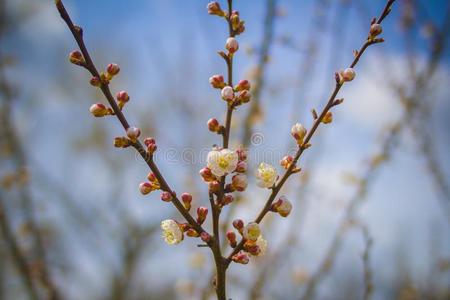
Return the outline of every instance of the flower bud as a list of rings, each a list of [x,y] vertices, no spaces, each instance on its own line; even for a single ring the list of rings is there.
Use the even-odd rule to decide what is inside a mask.
[[[219,3],[214,1],[215,2],[212,2],[208,3],[207,7],[208,11],[208,14],[213,15],[221,16],[222,17],[226,15],[225,13],[221,8]]]
[[[248,184],[247,177],[246,175],[242,174],[237,174],[232,177],[232,185],[236,190],[240,192],[245,191],[245,188],[246,190]]]
[[[223,207],[224,206],[227,205],[233,202],[234,201],[234,197],[230,194],[225,194],[223,198],[221,203]]]
[[[172,195],[171,193],[167,191],[163,191],[161,194],[161,200],[166,202],[170,202],[172,199]]]
[[[247,253],[243,251],[240,251],[232,257],[232,261],[236,263],[244,264],[248,264],[249,260],[249,257]]]
[[[239,45],[237,41],[234,37],[229,37],[226,42],[225,47],[227,49],[230,54],[234,54],[239,48]]]
[[[140,135],[140,129],[136,127],[129,127],[126,132],[128,137],[129,137],[134,143]]]
[[[237,219],[232,222],[234,228],[240,232],[242,234],[244,226],[244,222],[240,219]]]
[[[370,28],[370,35],[371,37],[375,37],[382,33],[382,26],[380,24],[374,23],[376,24],[372,24]]]
[[[191,228],[192,229],[188,229],[186,232],[186,235],[190,237],[199,237],[199,235],[195,230]]]
[[[210,234],[204,231],[204,233],[203,231],[200,235],[201,240],[206,243],[209,243],[211,241],[211,237]]]
[[[152,183],[160,185],[159,184],[158,179],[157,179],[155,174],[151,172],[149,172],[147,176],[147,179]]]
[[[190,210],[192,201],[192,195],[188,193],[184,193],[181,195],[181,199],[186,210]]]
[[[104,104],[100,103],[96,103],[98,104],[93,104],[90,108],[90,110],[91,114],[95,117],[102,117],[110,114],[109,111]]]
[[[281,196],[276,202],[272,204],[271,210],[278,213],[279,215],[283,217],[287,217],[290,213],[292,209],[292,205],[290,201],[284,196]]]
[[[251,87],[250,82],[247,80],[240,80],[238,84],[234,87],[235,91],[245,91],[243,90],[249,91]]]
[[[238,35],[244,32],[245,30],[245,22],[241,20],[239,24],[236,29],[234,29],[236,35]]]
[[[208,128],[211,132],[215,132],[218,133],[220,129],[220,125],[217,119],[213,118],[212,118],[207,121]]]
[[[239,173],[245,173],[247,170],[247,165],[246,161],[242,161],[238,162],[238,163],[235,171]]]
[[[237,30],[240,24],[240,20],[239,13],[238,11],[233,11],[230,16],[230,20],[232,27],[233,30]]]
[[[215,181],[212,181],[208,183],[208,187],[209,191],[215,193],[219,192],[220,188],[220,183],[218,181],[214,180]]]
[[[222,99],[228,102],[230,102],[234,100],[234,96],[235,97],[233,88],[229,86],[225,86],[222,90],[221,93]]]
[[[116,75],[120,72],[120,67],[116,64],[109,64],[107,67],[107,72],[108,74],[111,78]]]
[[[157,147],[156,142],[154,138],[146,138],[145,140],[144,138],[144,143],[147,147],[147,151],[150,155],[154,154],[154,153],[157,149]]]
[[[202,177],[205,182],[210,182],[216,180],[216,177],[214,176],[209,168],[205,167],[199,171],[199,173]]]
[[[250,254],[254,256],[258,256],[261,252],[261,250],[259,246],[257,244],[251,243],[247,244],[247,242],[244,246],[244,249]]]
[[[250,222],[244,228],[243,233],[243,237],[248,240],[255,241],[256,241],[261,234],[261,231],[258,223],[254,222]]]
[[[93,76],[90,80],[90,84],[95,87],[99,87],[101,86],[101,82],[100,78],[94,76],[94,78]]]
[[[84,58],[81,52],[77,50],[73,51],[69,54],[69,61],[74,64],[80,66],[85,66],[86,63]]]
[[[115,137],[114,140],[114,146],[118,148],[126,148],[130,146],[131,145],[131,141],[128,138],[124,137]]]
[[[205,220],[207,216],[208,212],[208,208],[204,207],[199,207],[197,210],[197,223],[202,224]]]
[[[288,169],[293,161],[294,160],[292,156],[284,156],[280,162],[280,164],[284,169]]]
[[[154,138],[148,137],[144,139],[144,143],[147,147],[151,144],[156,144],[156,140]]]
[[[237,149],[236,152],[238,155],[238,160],[241,161],[246,161],[247,159],[247,151],[244,149]]]
[[[356,74],[353,68],[347,68],[339,73],[340,75],[341,83],[343,82],[347,82],[351,81],[355,78]]]
[[[307,131],[303,125],[299,123],[296,123],[291,129],[291,134],[296,140],[298,145],[301,145],[303,142],[303,140],[306,135]]]
[[[221,89],[226,86],[225,85],[224,79],[222,75],[214,75],[209,78],[209,82],[212,86],[212,87],[217,89]]]
[[[151,183],[147,182],[144,182],[139,185],[139,189],[141,193],[141,194],[146,195],[153,191],[154,189],[153,190],[153,185]]]
[[[238,94],[237,98],[237,102],[240,103],[248,103],[250,101],[251,97],[251,93],[247,90],[244,90]]]
[[[331,123],[333,119],[333,117],[332,112],[328,111],[325,115],[323,119],[322,118],[322,123],[327,124]]]
[[[235,248],[237,244],[236,236],[235,232],[231,231],[228,231],[226,234],[227,239],[229,243],[232,248]]]
[[[125,103],[129,101],[130,98],[127,92],[125,91],[121,91],[117,93],[116,98],[119,103],[121,102]]]

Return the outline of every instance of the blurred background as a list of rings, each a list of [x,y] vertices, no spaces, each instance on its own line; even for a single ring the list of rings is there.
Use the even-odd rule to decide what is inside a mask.
[[[295,205],[289,218],[267,217],[262,226],[269,252],[246,266],[233,264],[228,273],[228,296],[234,299],[362,299],[364,294],[373,299],[450,299],[450,118],[449,2],[445,0],[398,0],[383,26],[385,43],[371,47],[356,68],[357,78],[338,95],[346,101],[334,110],[334,123],[321,126],[300,163],[303,171],[289,180],[282,191]],[[214,299],[211,287],[213,261],[209,249],[196,247],[198,240],[186,239],[178,246],[169,246],[162,241],[159,225],[164,218],[182,219],[171,205],[160,201],[157,191],[144,198],[137,189],[149,170],[133,150],[113,148],[113,138],[124,132],[115,118],[93,119],[88,110],[92,103],[105,101],[97,89],[91,88],[87,72],[68,63],[67,55],[77,46],[50,0],[0,0],[0,299]],[[158,141],[157,164],[177,193],[188,192],[194,194],[194,207],[208,204],[207,189],[197,172],[205,165],[206,153],[221,139],[207,131],[206,122],[211,116],[223,120],[227,106],[207,80],[213,74],[226,74],[226,66],[216,52],[222,50],[228,33],[224,20],[206,15],[207,0],[127,1],[65,0],[65,4],[76,24],[83,26],[86,43],[99,70],[113,62],[121,65],[121,73],[111,84],[113,92],[127,90],[132,98],[124,111],[131,123],[141,128],[144,136],[154,136]],[[250,79],[254,99],[234,113],[231,141],[234,147],[241,145],[248,149],[250,186],[234,204],[225,208],[222,217],[224,231],[234,218],[254,219],[269,193],[255,186],[254,169],[262,161],[276,165],[283,156],[296,150],[289,130],[296,121],[311,126],[311,108],[321,109],[333,89],[334,72],[349,65],[353,58],[352,50],[360,47],[366,38],[371,19],[381,13],[385,0],[234,0],[234,5],[246,23],[246,32],[238,37],[241,49],[236,56],[234,79]]]

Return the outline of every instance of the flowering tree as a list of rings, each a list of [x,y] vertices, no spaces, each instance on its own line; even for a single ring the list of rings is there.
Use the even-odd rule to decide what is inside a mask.
[[[337,97],[340,90],[348,82],[352,81],[356,75],[354,68],[365,51],[370,46],[385,41],[378,37],[382,32],[381,24],[390,11],[395,0],[388,0],[380,16],[372,20],[367,38],[359,50],[354,50],[354,59],[348,68],[335,73],[335,87],[321,113],[312,110],[313,123],[309,129],[299,123],[292,126],[291,134],[297,145],[297,150],[294,156],[286,156],[279,162],[284,171],[279,175],[275,167],[262,161],[256,171],[257,185],[261,188],[269,190],[269,196],[264,206],[253,221],[248,222],[238,219],[232,222],[235,231],[228,231],[225,238],[232,250],[227,256],[222,252],[219,223],[222,210],[234,201],[233,192],[243,192],[247,187],[247,154],[245,149],[229,149],[232,116],[234,111],[251,100],[251,83],[244,79],[235,83],[233,79],[233,59],[239,49],[239,44],[236,38],[245,31],[245,24],[238,11],[233,10],[233,0],[227,0],[227,11],[223,10],[217,1],[208,4],[208,13],[224,19],[228,25],[229,35],[225,44],[225,51],[220,51],[219,55],[223,58],[227,66],[226,81],[223,75],[213,75],[209,80],[212,87],[219,90],[227,109],[226,118],[224,124],[213,118],[207,122],[208,129],[222,137],[222,145],[214,147],[208,154],[205,168],[200,170],[200,175],[208,186],[208,196],[211,208],[201,206],[196,209],[196,214],[191,213],[192,195],[184,192],[179,196],[169,185],[154,161],[154,153],[158,150],[155,138],[148,137],[140,141],[140,129],[130,125],[122,110],[131,98],[126,91],[119,91],[114,98],[110,88],[110,82],[120,73],[120,66],[110,63],[103,72],[99,72],[92,60],[84,42],[82,28],[73,23],[61,0],[55,0],[56,7],[72,33],[80,49],[70,53],[69,61],[86,69],[91,75],[90,84],[102,91],[109,105],[98,103],[91,106],[90,111],[94,117],[116,116],[127,134],[115,138],[114,145],[119,148],[133,147],[142,157],[150,169],[147,180],[139,185],[140,192],[145,195],[157,190],[161,190],[161,200],[172,203],[185,220],[181,221],[170,219],[160,222],[165,242],[171,245],[179,244],[185,237],[200,238],[203,242],[200,246],[210,248],[214,258],[216,270],[214,284],[218,300],[226,299],[226,272],[231,263],[247,264],[252,256],[263,256],[268,243],[263,237],[260,224],[268,213],[276,213],[286,218],[292,210],[292,204],[286,197],[280,194],[280,190],[290,176],[301,171],[297,164],[302,154],[311,147],[311,140],[320,125],[332,123],[333,118],[332,109],[343,103],[343,99]],[[208,215],[211,209],[212,232],[206,229],[203,225]]]

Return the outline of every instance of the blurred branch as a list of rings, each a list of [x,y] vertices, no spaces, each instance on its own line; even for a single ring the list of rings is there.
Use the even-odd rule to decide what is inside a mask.
[[[372,294],[373,290],[373,277],[372,272],[370,266],[370,252],[372,248],[373,241],[368,229],[367,225],[363,224],[359,222],[363,236],[365,244],[363,255],[362,255],[364,275],[364,287],[365,285],[363,300],[369,300]]]
[[[159,227],[159,224],[154,224],[142,229],[130,223],[127,227],[128,229],[122,244],[124,247],[122,261],[123,265],[121,271],[116,274],[112,282],[112,286],[110,289],[111,293],[108,298],[109,299],[116,300],[129,299],[128,295],[135,270],[139,265],[139,260],[145,247],[149,237],[153,235]],[[153,253],[156,249],[152,248]]]
[[[242,144],[244,149],[248,148],[250,143],[255,121],[261,110],[260,104],[261,100],[261,96],[265,83],[265,72],[267,64],[270,59],[270,53],[273,42],[274,30],[274,23],[276,16],[276,8],[277,10],[276,0],[267,0],[266,5],[266,12],[263,31],[263,37],[260,48],[259,46],[259,55],[256,70],[256,75],[253,82],[252,93],[252,100],[250,103],[250,107],[244,121],[244,131],[242,139]]]
[[[23,182],[19,187],[19,195],[22,212],[29,228],[33,239],[33,244],[36,255],[39,262],[39,279],[48,292],[49,299],[61,299],[58,291],[50,276],[50,272],[46,256],[46,251],[41,231],[35,219],[34,213],[36,209],[27,183],[28,177],[26,156],[23,148],[14,128],[14,123],[12,119],[12,115],[11,104],[13,100],[13,94],[11,89],[8,84],[3,71],[3,53],[0,53],[0,90],[3,95],[2,106],[0,112],[0,120],[2,125],[0,129],[0,133],[2,137],[3,146],[9,148],[11,157],[15,162],[17,173],[21,173],[20,177]],[[24,268],[23,263],[19,262],[19,254],[14,254],[20,270]],[[5,237],[8,237],[7,230],[7,221],[3,218],[4,225]],[[15,249],[14,242],[10,240],[11,249]],[[0,14],[4,15],[5,11],[2,6]],[[3,33],[4,29],[0,27],[0,33]],[[0,6],[5,5],[1,1]],[[0,19],[4,19],[4,16],[0,16]],[[21,272],[23,276],[26,273]],[[29,282],[30,279],[24,279]],[[12,235],[9,239],[13,238]]]
[[[33,283],[33,276],[31,270],[32,270],[28,263],[25,255],[20,248],[18,242],[15,237],[14,233],[11,227],[9,226],[10,222],[8,219],[8,215],[5,211],[3,204],[3,196],[0,199],[0,227],[2,235],[6,244],[9,248],[10,254],[15,264],[17,269],[21,275],[23,281],[27,292],[31,299],[35,300],[39,299],[37,291]]]

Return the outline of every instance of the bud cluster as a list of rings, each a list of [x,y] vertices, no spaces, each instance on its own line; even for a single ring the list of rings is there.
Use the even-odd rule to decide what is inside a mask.
[[[245,227],[242,220],[236,220],[232,222],[234,227],[241,234],[244,242],[243,250],[242,250],[232,257],[232,261],[243,264],[248,264],[250,256],[260,256],[265,254],[267,246],[267,241],[262,237],[260,228],[258,223],[252,222],[248,223]],[[226,235],[228,242],[232,248],[235,248],[237,244],[236,235],[233,231],[228,231]]]
[[[150,172],[147,177],[148,181],[149,182],[144,182],[139,185],[139,189],[142,194],[145,195],[146,195],[153,191],[158,190],[160,189],[160,185],[154,173]]]

